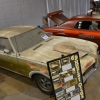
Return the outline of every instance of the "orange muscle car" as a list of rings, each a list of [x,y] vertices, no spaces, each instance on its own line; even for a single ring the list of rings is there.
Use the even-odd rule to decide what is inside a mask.
[[[100,14],[92,14],[91,12],[91,15],[85,14],[87,15],[78,15],[73,17],[69,19],[61,13],[64,11],[60,10],[58,11],[57,11],[47,14],[47,15],[50,19],[56,23],[56,25],[52,27],[50,27],[44,28],[44,31],[47,32],[51,32],[54,34],[52,35],[65,36],[79,38],[91,41],[97,43],[99,46],[100,48]]]

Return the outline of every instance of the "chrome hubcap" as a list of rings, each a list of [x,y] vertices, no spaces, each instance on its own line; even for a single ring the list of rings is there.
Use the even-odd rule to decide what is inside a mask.
[[[50,89],[51,87],[51,81],[50,83],[49,79],[45,78],[41,78],[39,82],[41,86],[42,87],[46,89]]]

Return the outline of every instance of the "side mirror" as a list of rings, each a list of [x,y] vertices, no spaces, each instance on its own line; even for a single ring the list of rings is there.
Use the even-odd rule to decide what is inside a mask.
[[[7,54],[11,52],[7,49],[4,49],[4,53],[8,53]]]

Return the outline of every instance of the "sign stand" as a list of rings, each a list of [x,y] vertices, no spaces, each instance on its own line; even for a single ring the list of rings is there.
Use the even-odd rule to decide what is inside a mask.
[[[50,76],[51,82],[53,87],[55,100],[84,100],[85,96],[84,88],[83,86],[83,82],[81,68],[79,57],[79,56],[78,52],[71,54],[67,56],[63,56],[63,54],[61,58],[55,59],[51,61],[48,61],[47,63]]]

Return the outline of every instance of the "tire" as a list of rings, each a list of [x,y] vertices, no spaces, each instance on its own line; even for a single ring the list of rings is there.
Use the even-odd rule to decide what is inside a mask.
[[[98,47],[97,52],[100,56],[100,47]]]
[[[53,90],[52,85],[50,79],[42,75],[35,75],[34,79],[36,84],[40,91],[41,91],[46,94],[51,95],[53,94]]]

